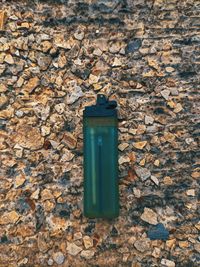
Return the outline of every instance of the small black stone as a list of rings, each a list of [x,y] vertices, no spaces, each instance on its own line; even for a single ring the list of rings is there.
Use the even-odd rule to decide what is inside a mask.
[[[91,222],[87,225],[89,226],[86,226],[86,228],[84,230],[85,233],[89,235],[90,234],[94,231],[95,227],[95,222]]]
[[[111,232],[111,236],[117,236],[118,235],[118,231],[115,226],[113,226]]]

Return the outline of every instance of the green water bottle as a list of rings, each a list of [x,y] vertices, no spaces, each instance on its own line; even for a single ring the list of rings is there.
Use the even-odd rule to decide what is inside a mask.
[[[116,109],[117,105],[116,101],[109,101],[104,94],[98,94],[96,105],[88,106],[85,109],[83,113],[83,126],[84,148],[84,216],[91,218],[113,218],[119,216],[119,199],[118,176],[118,142],[117,111]]]

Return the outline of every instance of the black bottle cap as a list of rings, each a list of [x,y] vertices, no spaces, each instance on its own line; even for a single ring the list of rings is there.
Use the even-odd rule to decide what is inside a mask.
[[[117,106],[117,102],[113,100],[109,101],[109,99],[103,94],[98,94],[97,97],[96,105],[89,106],[85,107],[85,109],[83,112],[83,116],[86,117],[117,117],[117,112],[116,108]]]

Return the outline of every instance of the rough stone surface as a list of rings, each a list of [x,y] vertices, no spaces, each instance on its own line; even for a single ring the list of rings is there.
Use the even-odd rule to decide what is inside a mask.
[[[162,259],[161,262],[161,266],[171,267],[175,267],[176,266],[174,262],[170,260],[166,259]]]
[[[0,267],[31,266],[130,266],[135,267],[166,266],[195,267],[200,266],[199,251],[199,181],[200,177],[199,158],[199,125],[200,121],[199,80],[200,67],[199,34],[199,24],[200,10],[199,1],[191,0],[100,0],[90,0],[4,1],[0,4],[0,255]],[[103,93],[118,102],[119,126],[119,142],[118,147],[119,173],[120,216],[113,220],[88,219],[83,216],[83,148],[82,117],[85,106],[94,104],[97,93]],[[160,237],[160,229],[153,229],[161,222],[169,233],[169,240],[151,240],[147,238],[149,230],[154,230],[152,239]]]
[[[82,248],[73,243],[68,243],[67,247],[67,251],[70,255],[75,256],[78,254],[79,254],[79,253],[82,249]]]
[[[142,239],[138,239],[134,244],[135,247],[138,251],[143,252],[148,251],[150,247],[150,240],[147,238],[140,238]]]
[[[39,130],[35,127],[34,127],[27,125],[20,125],[17,129],[17,131],[13,139],[14,142],[22,147],[32,150],[36,150],[42,147],[44,142],[44,139],[40,134]]]
[[[62,252],[57,252],[53,254],[53,260],[59,265],[60,265],[64,262],[65,258],[65,257]]]
[[[140,177],[142,181],[144,181],[150,177],[151,176],[151,172],[146,168],[141,167],[137,166],[135,169],[135,171],[138,177]]]
[[[149,223],[150,224],[156,225],[158,223],[157,219],[157,215],[153,210],[148,208],[144,208],[144,212],[142,214],[140,218],[144,221]]]

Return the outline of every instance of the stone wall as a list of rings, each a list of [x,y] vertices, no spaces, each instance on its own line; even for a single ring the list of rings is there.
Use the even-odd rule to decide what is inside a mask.
[[[199,134],[200,30],[200,0],[138,0],[38,1],[1,1],[0,26],[0,117],[1,121],[0,140],[1,161],[0,166],[0,267],[65,266],[126,266],[136,267],[164,266],[195,267],[200,266],[199,180],[200,176],[198,138]],[[98,92],[104,93],[119,103],[119,163],[120,217],[111,221],[84,218],[82,212],[83,184],[83,168],[82,112],[85,106],[94,103]]]

